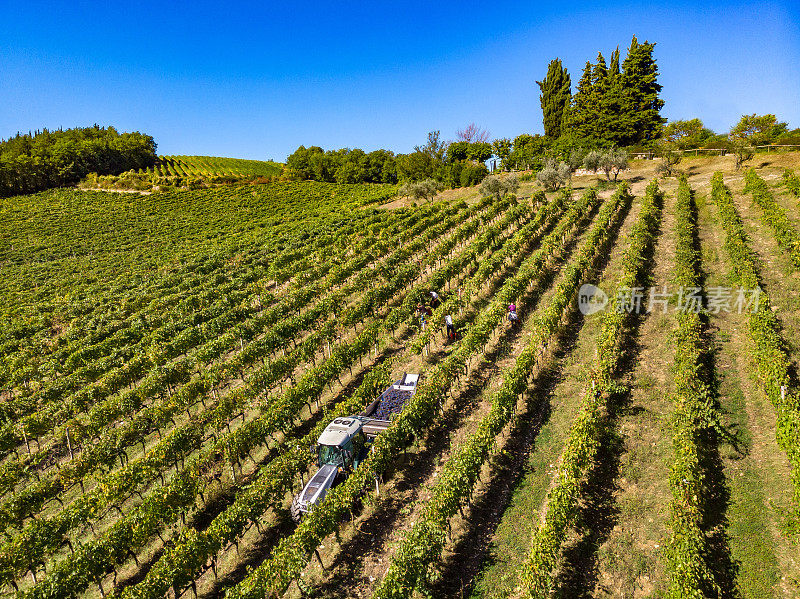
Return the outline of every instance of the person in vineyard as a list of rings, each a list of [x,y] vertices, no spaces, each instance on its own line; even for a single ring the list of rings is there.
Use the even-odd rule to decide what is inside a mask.
[[[448,340],[455,340],[456,333],[453,321],[451,315],[445,315],[445,320],[447,336]]]
[[[519,321],[519,317],[518,317],[515,304],[510,304],[509,307],[508,319],[512,328],[516,328]]]
[[[430,291],[431,299],[432,297],[431,302],[430,304],[431,308],[436,309],[441,303],[440,297],[436,291]]]
[[[421,303],[418,303],[416,310],[420,320],[420,328],[424,331],[425,329],[427,310]]]

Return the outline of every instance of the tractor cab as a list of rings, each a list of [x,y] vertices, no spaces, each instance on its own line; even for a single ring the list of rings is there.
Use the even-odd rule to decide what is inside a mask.
[[[354,417],[338,418],[328,425],[318,439],[317,450],[317,465],[321,467],[328,465],[334,466],[349,470],[357,466],[363,457],[363,452],[366,440],[362,430],[362,421]]]
[[[295,498],[292,504],[292,517],[297,521],[315,505],[323,500],[330,489],[345,480],[350,473],[365,457],[366,438],[362,430],[362,421],[357,417],[336,418],[328,425],[318,439],[316,448],[318,471]]]

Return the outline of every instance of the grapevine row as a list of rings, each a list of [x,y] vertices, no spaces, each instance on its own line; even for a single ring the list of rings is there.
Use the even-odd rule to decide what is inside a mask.
[[[172,324],[158,327],[150,333],[139,346],[134,346],[127,355],[134,356],[141,351],[146,350],[150,338],[159,336],[163,339],[172,338],[183,329],[184,334],[195,334],[194,329],[204,321],[195,314],[191,314],[182,320]],[[219,289],[219,282],[214,280],[214,286],[202,291],[207,298],[222,298],[221,306],[229,306],[232,299],[226,296],[237,287],[242,287],[262,276],[261,272],[254,270],[243,274],[235,279],[225,287]],[[40,392],[43,399],[63,399],[64,393],[87,378],[83,371],[78,371],[61,380],[47,390]],[[99,352],[93,351],[87,356],[77,349],[65,357],[56,355],[56,361],[63,359],[68,368],[71,363],[91,358],[96,361],[100,357]],[[130,325],[138,322],[144,317],[151,325],[159,323],[160,317],[148,316],[140,310],[125,321]],[[7,439],[8,435],[4,433],[2,447],[14,446],[22,441],[18,425],[14,429],[18,433],[11,439]],[[148,312],[157,315],[169,306],[160,301],[154,306],[148,306]],[[43,434],[37,430],[37,420],[27,423],[28,435]],[[170,359],[171,355],[166,347],[160,356],[152,356],[157,360]],[[187,349],[185,344],[179,339],[172,345],[176,345],[182,350]],[[121,377],[112,374],[112,378],[103,379],[109,384]],[[26,405],[37,406],[37,400],[26,399]],[[97,366],[93,364],[81,370],[97,371]],[[49,414],[40,419],[45,422],[53,422],[52,418]],[[178,297],[186,294],[186,290],[179,289]],[[92,347],[103,343],[95,338]],[[202,294],[195,302],[204,300]],[[349,271],[358,273],[358,267]],[[131,330],[127,328],[122,330],[123,334]],[[316,272],[316,276],[322,276],[322,272]],[[21,414],[16,414],[14,419],[18,419]],[[115,344],[107,349],[114,349]],[[89,378],[97,378],[95,374]],[[122,323],[113,328],[117,329]],[[224,326],[231,326],[231,322]],[[359,262],[356,266],[364,264]]]
[[[365,261],[364,257],[355,257],[344,268],[334,273],[328,280],[297,291],[272,308],[239,326],[229,319],[221,323],[228,331],[220,335],[221,326],[210,328],[204,335],[210,340],[197,353],[198,360],[206,362],[230,348],[238,341],[252,338],[257,331],[265,326],[277,326],[284,317],[298,305],[304,305],[310,300],[319,295],[323,288],[335,286],[343,277],[355,272],[360,273],[351,289],[357,288],[362,283]],[[111,400],[110,409],[104,404],[95,405],[86,415],[79,416],[82,420],[67,422],[61,427],[61,446],[65,444],[65,428],[70,425],[74,441],[79,442],[84,438],[91,437],[119,412],[120,407],[114,408],[114,404],[123,407],[138,404],[152,392],[164,387],[163,382],[172,372],[161,369],[152,373],[140,383],[139,388],[130,390]],[[271,337],[271,348],[267,348],[262,344],[255,347],[273,351],[291,335],[291,330],[300,331],[308,321],[308,317],[296,317],[282,323],[283,331],[279,330],[280,335]],[[152,361],[150,356],[143,355],[126,364],[127,372],[144,370],[143,363]],[[188,349],[182,346],[175,350],[170,349],[175,344],[164,344],[160,360]],[[46,411],[39,419],[43,426],[52,425],[58,415]],[[184,359],[176,363],[180,371],[186,372],[192,368],[192,361]],[[85,401],[98,401],[102,395],[84,393]],[[335,313],[337,303],[326,304],[327,312]],[[105,394],[114,391],[120,383],[110,385]],[[37,430],[28,423],[28,434]],[[16,442],[21,442],[22,435],[18,432]],[[246,356],[255,357],[252,350]],[[322,314],[317,314],[311,318],[320,318]]]
[[[207,530],[201,533],[188,529],[183,530],[171,549],[154,566],[142,582],[123,591],[123,597],[135,597],[139,599],[160,597],[170,587],[183,588],[194,579],[194,575],[209,559],[214,560],[217,552],[243,534],[246,526],[256,522],[263,512],[283,499],[286,489],[291,487],[297,472],[303,472],[315,459],[307,450],[308,445],[314,442],[327,424],[334,418],[360,411],[367,404],[362,397],[355,401],[349,400],[326,413],[322,420],[312,431],[296,442],[292,441],[290,450],[263,468],[249,491],[238,497],[236,501],[214,520]],[[508,216],[470,245],[470,253],[475,246],[484,246],[487,240],[506,230],[516,217],[512,211]],[[384,322],[392,320],[391,316]]]
[[[800,178],[788,168],[784,172],[782,177],[783,183],[787,190],[796,198],[800,198]]]
[[[275,248],[268,251],[292,252],[295,256],[299,252],[308,256],[309,246],[315,249],[324,248],[330,240],[330,235],[324,235],[326,229],[332,224],[330,219],[313,220],[302,222],[291,218],[286,221],[295,223],[289,226],[281,224],[265,230],[265,238],[258,240],[258,247],[265,248]],[[131,278],[129,273],[124,276],[119,276],[119,271],[114,271],[120,282],[107,291],[92,294],[93,301],[91,304],[74,301],[70,304],[69,312],[83,313],[85,308],[92,312],[100,305],[117,313],[130,303],[125,300],[125,295],[133,288],[137,303],[141,295],[139,291],[144,285],[131,284]],[[193,259],[189,266],[180,268],[186,273],[197,272],[201,274],[209,274],[208,268],[203,265],[209,263],[216,267],[224,269],[228,266],[220,253],[200,260]],[[3,335],[9,334],[12,339],[39,339],[37,332],[42,329],[31,328],[26,322],[24,326],[3,327]],[[68,229],[65,233],[60,230],[51,235],[46,230],[48,219],[37,220],[37,236],[43,236],[49,241],[63,244],[65,239],[69,239]],[[359,211],[352,213],[352,217],[346,218],[336,217],[335,224],[341,224],[346,225],[350,222],[362,220],[362,215],[370,219],[376,213],[385,211]],[[179,194],[168,194],[159,197],[159,209],[169,211],[171,201],[176,198],[175,204],[179,205],[184,201]],[[286,199],[290,200],[280,204],[272,204],[276,214],[282,214],[285,207],[294,207],[296,203],[296,198]],[[300,239],[297,232],[310,225],[316,233],[311,240]],[[76,333],[82,332],[71,326],[65,333],[55,339],[76,339]],[[173,286],[181,283],[181,276],[168,275],[168,278]],[[93,335],[92,321],[86,322],[84,317],[84,321],[90,328],[84,331],[90,335],[79,335],[86,336]],[[245,245],[244,255],[253,254],[252,245]],[[77,214],[78,219],[85,218],[87,214],[94,214],[90,208],[84,213]],[[280,197],[280,189],[286,186],[269,186],[270,193],[275,189]],[[41,309],[46,306],[46,300],[35,304],[36,309]],[[241,207],[241,196],[237,197],[241,192],[236,192],[233,196]],[[53,277],[46,282],[50,284],[59,282],[59,277]],[[92,319],[105,328],[106,320]],[[97,195],[101,197],[107,197],[101,194],[80,194],[93,198]],[[177,257],[170,245],[172,255],[167,258],[171,261]],[[171,292],[170,285],[156,285]],[[74,194],[54,193],[43,195],[64,195],[69,197]],[[41,326],[46,329],[50,328],[49,322],[44,322]],[[141,282],[149,286],[150,276]],[[53,344],[48,341],[42,349],[47,349]],[[75,249],[73,245],[65,250],[74,253]],[[108,202],[100,202],[100,208],[104,209]],[[206,213],[204,226],[208,227],[208,218]],[[314,185],[305,186],[309,191],[314,189]],[[71,204],[66,204],[66,211],[71,210]],[[86,199],[82,197],[82,205],[87,204]],[[182,216],[181,222],[185,222],[186,215]],[[206,192],[206,195],[212,195],[216,192]],[[63,313],[63,309],[59,308],[59,316]],[[318,240],[327,242],[317,245]],[[9,276],[13,278],[13,272],[8,272]],[[38,354],[31,356],[38,360]],[[115,253],[114,255],[123,256],[124,254]],[[100,240],[102,248],[103,239],[101,236]],[[127,231],[126,227],[118,231]],[[24,243],[20,245],[21,249],[25,247]],[[14,257],[8,259],[13,263]],[[237,247],[231,251],[239,251]],[[136,205],[144,203],[138,201]],[[234,241],[238,237],[231,237]],[[199,266],[203,268],[191,269]],[[215,252],[220,251],[214,247]],[[203,197],[203,202],[208,198]],[[224,205],[228,200],[223,200]],[[186,284],[190,281],[182,281]],[[194,210],[190,209],[189,214]],[[155,280],[160,281],[161,277]],[[102,298],[107,298],[104,302]],[[58,364],[54,364],[57,369]]]
[[[724,247],[731,261],[735,282],[744,290],[760,290],[757,305],[750,306],[755,310],[748,315],[748,335],[752,342],[752,356],[758,379],[764,392],[776,409],[777,421],[776,437],[779,445],[787,453],[791,466],[796,501],[800,499],[800,397],[786,343],[782,336],[781,326],[772,308],[769,296],[765,290],[761,290],[756,260],[750,248],[741,218],[734,204],[731,191],[725,186],[721,172],[716,172],[712,178],[712,197],[718,209],[726,236]]]
[[[314,401],[321,393],[326,385],[336,380],[341,371],[375,346],[380,328],[379,324],[370,324],[352,343],[339,346],[331,357],[315,369],[307,371],[297,384],[267,408],[262,416],[217,439],[212,446],[188,462],[185,467],[175,474],[171,483],[154,491],[136,508],[119,521],[101,538],[83,545],[71,556],[56,565],[44,581],[25,592],[26,596],[36,597],[60,589],[80,590],[90,583],[92,578],[99,579],[114,564],[141,545],[160,529],[161,523],[172,519],[194,502],[194,498],[202,491],[202,473],[221,453],[231,461],[237,461],[278,431],[292,423],[300,408]],[[403,272],[393,282],[399,288],[408,283],[408,273]]]
[[[391,561],[385,576],[373,596],[380,599],[397,599],[410,597],[420,582],[426,580],[430,569],[440,560],[446,541],[450,520],[471,496],[482,467],[495,447],[498,436],[513,417],[518,400],[523,396],[539,367],[549,342],[561,332],[566,321],[579,286],[587,272],[602,254],[611,236],[603,234],[614,230],[613,221],[621,198],[618,194],[607,206],[570,263],[548,304],[533,315],[530,335],[526,346],[517,358],[513,367],[505,372],[501,388],[491,397],[491,408],[479,424],[475,433],[463,444],[456,448],[444,464],[435,484],[427,495],[421,517],[401,541]]]
[[[10,514],[7,509],[0,512],[8,518],[24,516],[34,507],[38,506],[48,497],[52,497],[59,491],[81,480],[92,466],[97,464],[97,456],[106,456],[112,460],[116,454],[111,450],[120,448],[120,436],[114,435],[117,443],[111,446],[94,446],[101,452],[95,451],[84,452],[81,457],[85,458],[74,465],[70,464],[55,477],[28,488],[20,496],[16,497]],[[315,345],[304,344],[303,350],[293,352],[291,361],[286,358],[271,363],[249,378],[249,385],[258,390],[268,390],[277,380],[288,375],[299,362],[307,360],[309,356],[313,357],[313,348],[310,353],[305,347],[315,348],[321,340],[331,338],[332,331],[328,331],[322,338],[319,331],[313,338],[318,340]],[[171,403],[171,410],[165,410],[159,406],[146,410],[138,416],[145,419],[141,422],[151,425],[166,424],[178,409],[187,407],[185,403]],[[207,410],[204,415],[196,416],[191,425],[197,430],[197,425],[223,421],[225,420],[213,410]],[[301,320],[304,328],[321,315],[313,310],[292,320]],[[229,400],[221,404],[225,409],[224,414],[230,414],[231,409],[238,409],[237,403]],[[153,451],[157,455],[163,454],[164,450],[158,448],[165,445],[163,440]],[[141,429],[134,423],[129,432],[135,435]],[[242,360],[235,360],[234,370],[242,367]],[[320,305],[323,309],[329,309],[323,301]],[[138,436],[132,436],[129,442],[134,442]],[[196,393],[199,389],[195,386],[191,389]],[[180,442],[181,436],[178,434],[176,442]],[[173,449],[167,453],[172,454],[177,450]],[[191,445],[187,445],[185,449],[190,449]],[[149,471],[155,471],[150,466]]]
[[[310,555],[323,538],[338,528],[340,517],[351,510],[357,498],[370,482],[389,466],[399,451],[412,438],[423,433],[443,404],[443,400],[457,376],[464,372],[471,357],[483,349],[504,317],[506,304],[517,297],[533,283],[540,280],[550,250],[560,247],[566,237],[599,200],[595,191],[591,190],[573,204],[556,229],[545,238],[542,251],[537,251],[523,262],[516,274],[504,283],[489,308],[482,313],[454,351],[428,374],[413,397],[389,428],[376,439],[369,457],[340,485],[329,492],[324,502],[313,510],[301,523],[292,535],[282,540],[267,560],[257,568],[241,583],[228,591],[227,596],[233,599],[254,599],[281,592],[297,577],[307,562]],[[562,207],[555,201],[542,209],[557,213]]]
[[[583,402],[568,435],[553,485],[546,498],[541,522],[534,532],[529,552],[522,569],[517,594],[524,597],[543,598],[550,596],[553,572],[569,526],[574,522],[578,512],[578,500],[581,482],[596,455],[601,437],[606,404],[619,389],[615,376],[622,356],[625,328],[630,315],[621,304],[618,297],[614,297],[609,304],[609,309],[604,315],[597,350],[598,357],[591,373],[591,383],[585,391]],[[619,283],[619,289],[635,287],[648,268],[648,254],[652,248],[661,215],[661,195],[654,180],[648,187],[622,261],[623,270]],[[630,201],[627,184],[622,184],[616,193]]]
[[[675,458],[670,470],[669,482],[672,495],[670,510],[672,531],[668,553],[668,562],[670,573],[669,598],[702,598],[708,596],[706,590],[714,587],[714,580],[705,559],[707,552],[705,532],[702,525],[706,486],[702,457],[703,447],[708,441],[708,431],[718,420],[706,362],[706,344],[704,340],[704,326],[700,314],[692,311],[680,311],[677,316],[678,326],[673,337],[675,345],[674,371],[675,377],[673,427],[673,445]],[[679,288],[699,288],[702,282],[700,274],[701,256],[695,244],[697,229],[694,200],[687,182],[682,178],[677,192],[676,215],[676,268],[674,282]]]
[[[52,517],[34,519],[17,535],[0,548],[0,582],[8,583],[24,574],[42,560],[43,556],[63,545],[69,531],[94,519],[100,520],[107,511],[120,505],[128,495],[174,465],[192,451],[199,449],[206,440],[207,429],[225,422],[241,407],[240,402],[228,398],[182,426],[174,428],[144,456],[106,474],[92,490],[84,494]],[[333,338],[333,326],[326,326],[317,331],[285,359],[277,360],[270,366],[273,380],[281,378],[307,353],[316,349],[324,340]],[[57,496],[58,488],[75,481],[79,473],[73,470],[68,478],[55,478],[50,485],[35,485],[38,494],[26,494],[25,499],[42,504],[42,495]],[[241,400],[246,394],[233,394]],[[25,505],[26,511],[31,512],[32,505]]]
[[[763,209],[762,221],[771,228],[779,245],[785,249],[796,268],[800,268],[800,235],[794,225],[787,216],[785,211],[777,203],[771,191],[764,180],[756,174],[755,169],[749,169],[745,175],[745,192],[751,192],[754,201]]]
[[[486,284],[497,270],[520,250],[520,245],[526,242],[526,237],[520,236],[515,243],[505,246],[501,252],[496,252],[481,262],[474,276],[460,289],[459,294],[448,298],[435,309],[430,323],[442,323],[445,315],[459,313],[470,300],[473,294]],[[432,325],[407,346],[412,352],[419,353],[428,346],[439,328]],[[531,231],[535,231],[544,226],[548,218],[553,216],[553,212],[541,210],[529,227]],[[555,206],[566,204],[570,191],[564,191],[556,200]],[[536,205],[545,202],[544,193],[540,192],[532,199]]]

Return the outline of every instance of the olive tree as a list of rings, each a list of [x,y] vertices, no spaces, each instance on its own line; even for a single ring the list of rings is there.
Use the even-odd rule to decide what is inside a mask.
[[[546,190],[551,191],[555,191],[559,189],[563,183],[563,181],[557,169],[552,166],[545,166],[537,173],[536,177]]]
[[[444,187],[443,183],[434,179],[429,178],[418,182],[405,182],[398,190],[398,195],[403,196],[408,196],[412,197],[416,200],[432,200]]]
[[[681,161],[683,154],[674,142],[662,141],[657,147],[657,154],[660,158],[660,162],[656,168],[656,172],[666,177],[676,175],[676,167]]]
[[[602,153],[596,150],[590,150],[586,155],[583,161],[583,165],[585,169],[596,173],[600,168]]]
[[[554,191],[565,185],[570,184],[574,168],[569,162],[559,161],[552,157],[545,158],[544,166],[537,174],[537,180],[549,191]],[[578,160],[574,155],[568,158],[572,162]]]
[[[746,141],[741,139],[733,139],[731,142],[731,149],[734,156],[735,168],[738,171],[744,163],[752,159],[755,153],[755,147]]]
[[[503,196],[517,191],[519,187],[519,180],[515,174],[504,176],[495,176],[491,175],[484,178],[479,187],[480,193],[484,196],[495,196],[498,200]]]
[[[600,162],[600,169],[604,171],[608,180],[611,180],[611,176],[613,173],[614,179],[612,180],[616,181],[619,173],[628,167],[628,153],[623,149],[610,149],[603,153]]]

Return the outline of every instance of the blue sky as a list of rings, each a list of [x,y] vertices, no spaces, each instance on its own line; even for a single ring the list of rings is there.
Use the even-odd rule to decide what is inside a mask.
[[[456,130],[473,121],[500,138],[543,131],[537,86],[551,58],[560,57],[576,83],[584,64],[600,51],[607,57],[618,44],[624,54],[632,35],[655,42],[665,105],[662,114],[670,119],[699,117],[712,129],[725,132],[743,113],[775,113],[793,128],[800,125],[800,2],[619,2],[604,4],[595,2],[234,2],[49,2],[0,0],[0,138],[43,127],[111,124],[122,130],[139,130],[155,136],[161,154],[194,154],[282,160],[300,144],[409,151],[435,129],[451,140]]]

